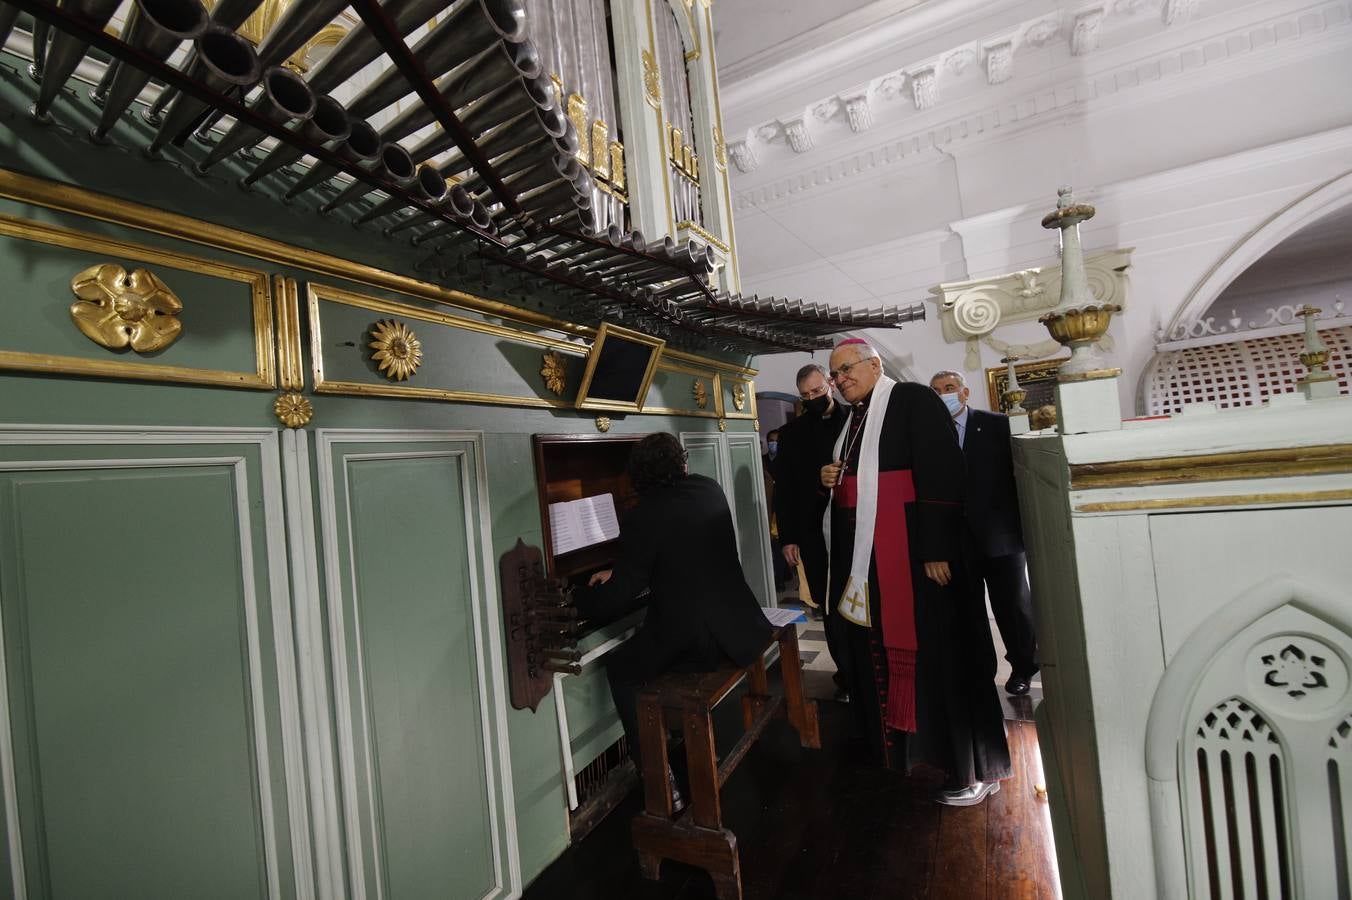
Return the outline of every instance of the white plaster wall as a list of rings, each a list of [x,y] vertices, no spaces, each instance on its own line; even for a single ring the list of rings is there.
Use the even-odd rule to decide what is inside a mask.
[[[1100,212],[1081,228],[1086,251],[1134,246],[1129,307],[1109,331],[1117,344],[1109,360],[1124,369],[1119,391],[1125,416],[1136,413],[1137,380],[1152,355],[1157,327],[1168,324],[1231,252],[1285,210],[1352,169],[1352,3],[1291,0],[1200,2],[1190,20],[1173,27],[1123,14],[1096,51],[1078,57],[1052,46],[1015,58],[1015,77],[999,86],[954,78],[933,109],[896,111],[875,95],[874,127],[856,134],[834,121],[820,128],[811,151],[795,154],[781,139],[758,140],[755,108],[724,106],[730,139],[741,125],[750,136],[760,165],[733,176],[743,292],[867,307],[925,301],[931,285],[1049,264],[1056,260],[1056,235],[1039,227],[1041,217],[1054,206],[1057,185],[1068,183]],[[899,331],[867,334],[894,355],[908,355],[915,376],[964,365],[965,346],[943,342],[936,315]],[[807,354],[760,357],[760,390],[791,390],[792,376]],[[1071,16],[1081,8],[1070,4],[995,2],[1001,23],[1022,14]],[[999,327],[993,336],[1010,344],[1046,341],[1046,331],[1035,322]],[[931,34],[914,51],[942,61],[941,42]],[[1124,0],[1107,8],[1133,7],[1160,15],[1159,2]],[[893,48],[889,64],[905,67],[911,50],[904,43]],[[984,372],[972,371],[975,400],[986,405]],[[1000,353],[982,345],[979,368],[998,365]],[[981,32],[964,19],[960,40],[970,43]],[[724,94],[757,98],[745,84]],[[794,85],[793,97],[811,96],[812,88]],[[822,90],[840,90],[825,71]],[[1036,58],[1036,71],[1018,68]]]

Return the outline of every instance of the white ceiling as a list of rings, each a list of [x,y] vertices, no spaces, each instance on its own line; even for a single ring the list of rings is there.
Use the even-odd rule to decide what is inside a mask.
[[[736,66],[755,56],[838,19],[844,15],[874,4],[876,0],[816,0],[810,3],[799,0],[727,0],[718,4],[715,10],[715,39],[717,59],[721,68]]]

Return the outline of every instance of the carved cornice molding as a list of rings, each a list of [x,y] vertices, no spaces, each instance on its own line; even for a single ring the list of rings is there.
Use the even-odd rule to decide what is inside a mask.
[[[1060,299],[1061,267],[1060,263],[992,277],[942,284],[932,287],[927,301],[936,304],[945,342],[955,343],[985,338],[1001,325],[1035,320],[1045,311],[1056,306]],[[1093,254],[1085,258],[1085,268],[1091,291],[1098,302],[1114,304],[1126,308],[1129,283],[1127,273],[1133,248],[1124,248]]]
[[[993,139],[1042,121],[1059,121],[1069,108],[1100,101],[1122,101],[1135,92],[1166,89],[1167,84],[1200,73],[1215,74],[1220,63],[1277,52],[1297,53],[1300,40],[1337,31],[1345,41],[1352,32],[1352,17],[1347,0],[1338,0],[1216,34],[1197,35],[1195,40],[1125,65],[1077,75],[1058,84],[1044,84],[1022,95],[1005,95],[996,103],[984,106],[967,103],[969,111],[947,120],[928,120],[908,129],[906,117],[898,119],[896,100],[915,100],[912,83],[921,66],[888,74],[841,102],[842,94],[813,105],[816,114],[812,155],[822,152],[864,130],[852,127],[857,116],[867,111],[867,128],[880,134],[878,143],[834,158],[806,171],[798,167],[778,179],[746,188],[736,186],[734,209],[759,208],[824,187],[837,189],[845,179],[868,174],[922,158],[933,158],[934,152],[963,142]],[[1020,39],[995,40],[977,45],[988,85],[1009,81],[1019,46],[1054,39],[1064,30],[1045,18],[1025,28]],[[739,172],[774,169],[777,159],[764,153],[785,140],[785,125],[777,119],[752,129],[741,145]],[[954,54],[952,50],[932,66],[937,87],[956,67],[945,62]],[[1160,0],[1141,0],[1134,8],[1143,11],[1159,7]],[[1109,7],[1113,11],[1131,9],[1134,0],[1120,0]],[[828,127],[836,119],[850,123],[850,129]]]

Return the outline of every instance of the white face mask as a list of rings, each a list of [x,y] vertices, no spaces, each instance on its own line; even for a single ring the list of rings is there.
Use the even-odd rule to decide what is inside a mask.
[[[940,395],[940,396],[948,409],[951,416],[957,416],[961,410],[963,402],[958,392]]]

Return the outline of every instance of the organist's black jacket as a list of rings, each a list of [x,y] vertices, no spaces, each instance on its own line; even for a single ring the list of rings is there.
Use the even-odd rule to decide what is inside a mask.
[[[749,665],[769,642],[771,629],[742,572],[731,513],[724,492],[717,482],[699,474],[690,474],[667,486],[656,488],[640,497],[638,505],[626,515],[621,525],[620,554],[608,583],[578,591],[577,604],[583,617],[610,618],[635,608],[635,599],[646,587],[649,592],[643,630],[670,654],[707,643],[701,639],[708,635],[738,665]]]

